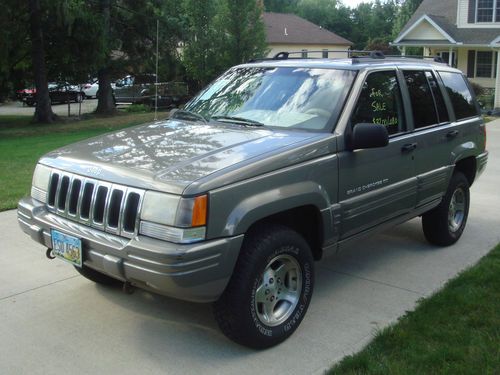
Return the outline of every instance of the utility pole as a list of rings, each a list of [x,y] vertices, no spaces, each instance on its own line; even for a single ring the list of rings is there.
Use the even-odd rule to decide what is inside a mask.
[[[156,121],[158,120],[157,116],[158,104],[158,74],[159,54],[159,18],[157,21],[157,31],[156,36],[157,40],[156,51],[156,72],[155,93],[155,111],[154,120]]]

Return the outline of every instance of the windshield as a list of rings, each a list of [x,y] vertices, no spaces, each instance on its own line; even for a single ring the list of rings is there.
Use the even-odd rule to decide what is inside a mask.
[[[187,104],[184,109],[201,115],[208,120],[213,119],[220,121],[235,119],[245,119],[256,124],[279,127],[327,131],[330,118],[337,117],[344,103],[347,94],[356,74],[355,71],[327,69],[256,67],[233,68],[220,77]]]

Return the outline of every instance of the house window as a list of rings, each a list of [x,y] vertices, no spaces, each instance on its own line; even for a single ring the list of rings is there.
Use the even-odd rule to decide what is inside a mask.
[[[302,58],[307,58],[308,56],[308,54],[307,49],[302,49]]]
[[[500,22],[500,0],[477,0],[476,11],[476,22]]]
[[[488,78],[492,78],[493,74],[493,51],[477,51],[476,62],[476,77]]]
[[[329,56],[328,51],[327,49],[323,49],[322,52],[322,57],[324,58],[328,58]]]

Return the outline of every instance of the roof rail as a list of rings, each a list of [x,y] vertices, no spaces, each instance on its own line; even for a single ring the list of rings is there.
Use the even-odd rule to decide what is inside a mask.
[[[352,63],[358,63],[360,58],[382,59],[389,58],[397,58],[432,59],[434,62],[447,64],[440,56],[402,55],[385,55],[382,51],[372,50],[326,50],[294,51],[283,51],[276,53],[273,57],[253,59],[249,61],[250,63],[262,61],[282,60],[297,59],[322,59],[319,57],[302,57],[302,54],[307,53],[340,53],[347,54],[347,57],[352,59]],[[301,55],[297,57],[291,57],[294,55]]]
[[[249,60],[249,63],[263,61],[277,60],[300,59],[320,59],[320,57],[302,57],[302,54],[307,53],[339,53],[347,54],[348,58],[353,58],[363,57],[377,59],[384,59],[385,57],[382,51],[356,50],[330,50],[326,49],[324,50],[319,50],[297,51],[283,51],[276,53],[273,57],[261,58],[257,58]],[[301,55],[297,57],[291,57],[291,55]]]
[[[443,58],[439,56],[423,55],[388,55],[385,57],[398,58],[404,58],[423,59],[431,59],[435,62],[440,63],[447,64],[447,63]]]

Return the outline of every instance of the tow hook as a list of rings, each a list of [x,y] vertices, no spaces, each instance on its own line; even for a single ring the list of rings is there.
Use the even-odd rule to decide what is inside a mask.
[[[130,282],[126,281],[125,281],[122,288],[123,292],[127,294],[133,294],[135,292],[135,288]]]
[[[55,259],[55,256],[53,254],[53,250],[49,248],[47,248],[46,255],[47,258],[53,260],[51,259]]]

